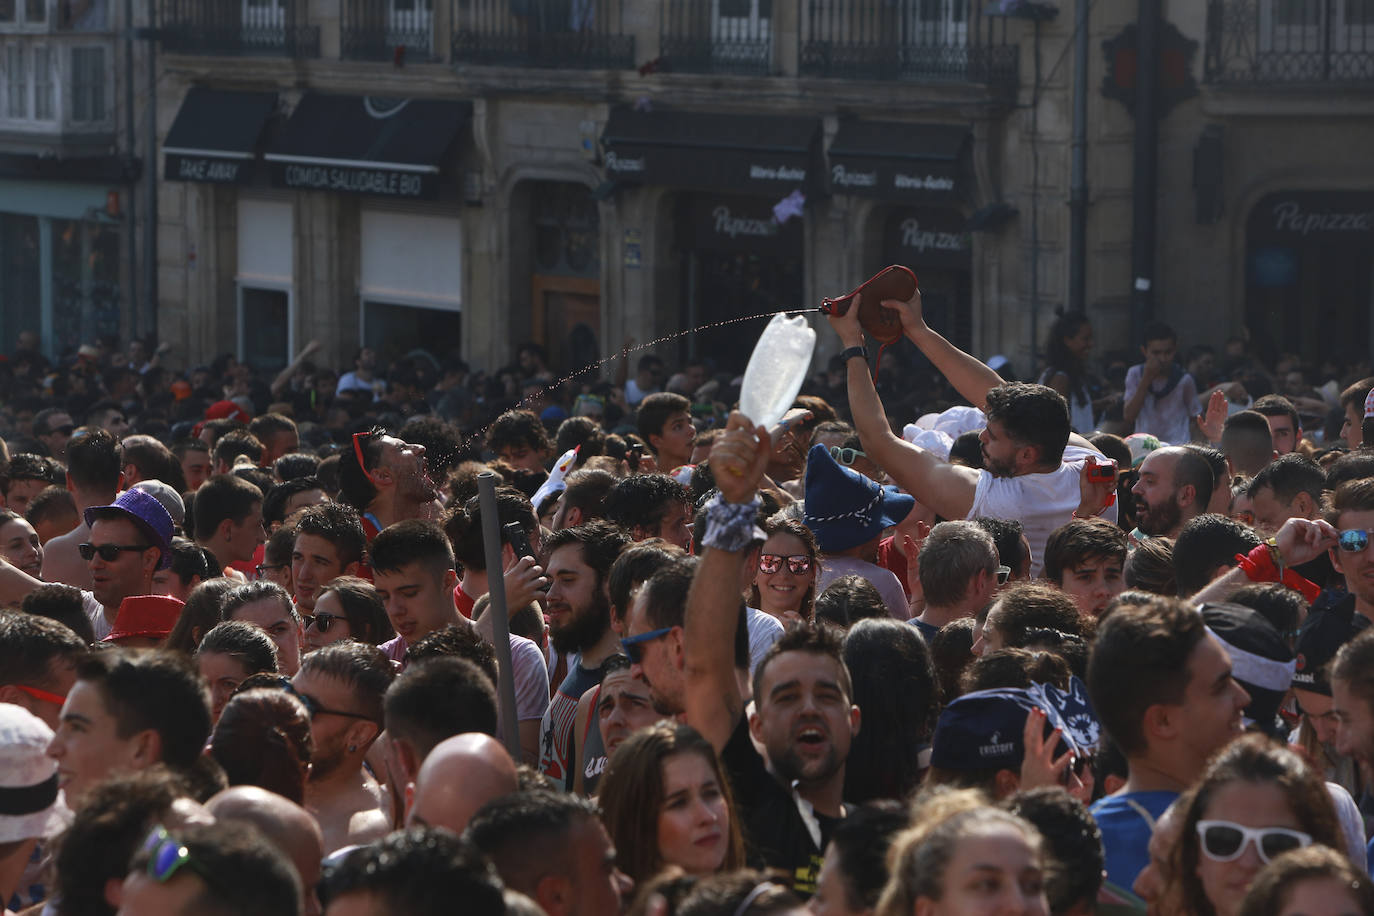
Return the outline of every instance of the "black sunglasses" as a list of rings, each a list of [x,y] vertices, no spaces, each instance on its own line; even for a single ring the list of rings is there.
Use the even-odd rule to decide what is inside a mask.
[[[305,626],[307,629],[313,626],[321,633],[327,633],[333,626],[336,621],[346,620],[346,616],[323,613],[318,613],[304,616]]]
[[[147,544],[137,545],[102,544],[97,545],[86,542],[78,545],[78,551],[84,561],[91,561],[97,554],[104,562],[116,562],[121,552],[141,552],[149,549],[153,546]]]

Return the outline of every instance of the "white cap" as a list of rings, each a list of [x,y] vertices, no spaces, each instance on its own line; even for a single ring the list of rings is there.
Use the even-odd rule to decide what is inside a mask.
[[[953,440],[949,435],[941,431],[930,429],[924,429],[914,424],[907,424],[903,430],[903,438],[912,444],[933,454],[941,460],[948,462]]]
[[[952,407],[942,412],[939,418],[934,424],[933,429],[944,433],[955,439],[966,432],[980,430],[987,425],[986,418],[982,411],[974,407],[964,405]]]
[[[57,762],[45,753],[54,733],[44,722],[22,707],[0,702],[0,844],[26,839],[50,837],[66,827],[71,818],[58,787]]]
[[[147,479],[134,484],[130,489],[140,489],[157,499],[167,511],[176,526],[180,527],[184,524],[185,516],[185,507],[181,496],[169,485],[159,480],[153,479]]]

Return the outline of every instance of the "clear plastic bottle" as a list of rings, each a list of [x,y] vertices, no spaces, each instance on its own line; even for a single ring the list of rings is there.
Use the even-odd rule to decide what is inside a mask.
[[[816,334],[805,318],[799,315],[790,319],[783,313],[777,313],[769,322],[756,344],[745,372],[740,395],[740,411],[755,424],[770,428],[778,422],[795,401],[808,372],[816,340]]]

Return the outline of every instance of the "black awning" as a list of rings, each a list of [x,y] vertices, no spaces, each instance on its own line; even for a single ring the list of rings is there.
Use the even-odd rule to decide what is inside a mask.
[[[171,180],[239,184],[250,180],[260,139],[266,122],[277,108],[277,94],[273,92],[242,92],[193,87],[188,91],[164,143],[165,162],[164,179]]]
[[[669,110],[639,111],[626,107],[615,107],[602,134],[606,178],[618,181],[711,190],[743,191],[782,197],[794,190],[815,185],[821,127],[818,118],[714,114]]]
[[[463,127],[471,119],[472,105],[466,101],[387,98],[306,93],[264,157],[270,163],[273,183],[280,187],[365,194],[414,199],[436,199],[439,194],[439,178],[447,156]]]
[[[954,202],[962,195],[967,173],[966,159],[972,136],[966,125],[910,124],[864,121],[844,121],[828,151],[830,193],[874,197],[897,202]]]

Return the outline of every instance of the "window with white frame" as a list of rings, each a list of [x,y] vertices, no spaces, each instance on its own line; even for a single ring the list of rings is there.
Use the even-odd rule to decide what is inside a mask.
[[[32,50],[34,97],[34,119],[44,121],[52,121],[56,119],[55,89],[56,85],[55,75],[56,67],[55,55],[52,48],[46,45],[35,45]]]
[[[4,49],[4,66],[3,77],[5,84],[4,99],[5,105],[4,116],[13,119],[27,119],[29,115],[28,96],[28,72],[26,48],[23,44],[13,43]]]
[[[287,364],[293,351],[292,282],[294,247],[293,211],[291,202],[240,198],[237,207],[238,261],[236,275],[238,294],[237,324],[238,358],[246,364],[263,371],[276,371]]]

